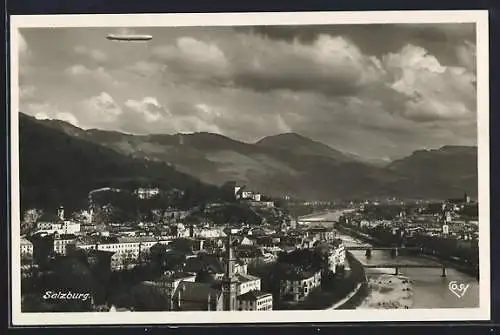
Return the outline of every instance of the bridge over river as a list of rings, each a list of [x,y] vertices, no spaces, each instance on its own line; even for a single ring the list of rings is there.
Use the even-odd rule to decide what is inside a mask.
[[[393,246],[385,247],[377,247],[368,243],[366,239],[362,239],[353,234],[338,231],[337,236],[343,240],[345,246],[362,264],[366,270],[367,277],[377,281],[387,274],[394,275],[393,269],[412,280],[413,302],[412,308],[477,308],[479,304],[479,281],[475,278],[458,271],[452,267],[434,260],[424,257],[408,254],[402,252],[395,257]],[[322,213],[315,216],[311,215],[298,219],[312,220],[311,225],[321,225],[321,221],[336,221],[341,214],[341,211],[332,211],[332,213]],[[459,299],[451,293],[448,286],[451,281],[467,284],[471,284],[466,294]],[[380,292],[371,290],[362,305],[380,297]],[[333,227],[335,225],[328,222],[325,226]],[[441,277],[444,266],[446,277]],[[367,250],[371,251],[371,256],[367,256]],[[361,307],[365,308],[381,308],[379,307]]]
[[[363,264],[364,268],[374,268],[383,269],[394,268],[395,270],[395,275],[399,275],[399,270],[402,268],[434,268],[441,269],[441,277],[446,277],[446,265],[442,264],[425,264],[427,265],[419,264],[414,264],[394,263],[381,263],[377,264]]]

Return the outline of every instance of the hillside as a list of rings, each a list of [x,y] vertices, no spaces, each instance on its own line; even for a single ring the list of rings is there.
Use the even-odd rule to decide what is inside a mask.
[[[445,198],[460,195],[466,192],[472,195],[477,194],[476,148],[463,147],[444,147],[438,150],[417,152],[410,156],[392,163],[385,167],[376,166],[362,162],[355,156],[341,152],[330,147],[297,134],[291,133],[267,137],[254,144],[240,142],[218,134],[204,133],[166,135],[132,135],[116,132],[97,130],[84,130],[66,125],[61,121],[43,121],[43,125],[77,138],[95,146],[107,149],[106,153],[120,154],[141,161],[146,159],[151,163],[167,165],[209,184],[220,185],[229,180],[233,180],[255,190],[274,196],[288,195],[304,199],[328,199],[369,198],[391,196],[407,198]]]
[[[175,188],[186,190],[192,201],[214,193],[216,188],[202,183],[198,180],[188,175],[182,173],[163,163],[147,161],[143,159],[135,159],[110,149],[82,139],[82,133],[72,128],[65,128],[72,131],[73,137],[59,130],[46,126],[46,122],[41,122],[20,113],[19,126],[20,156],[21,206],[25,208],[35,206],[54,210],[55,206],[64,205],[67,209],[80,208],[86,205],[88,191],[100,187],[111,186],[131,188],[141,185],[156,185],[166,188]]]
[[[290,151],[292,151],[300,155],[309,155],[329,157],[340,162],[353,162],[357,161],[354,157],[334,149],[322,143],[310,139],[295,133],[286,133],[267,137],[266,137],[258,141],[256,144],[262,146]]]
[[[477,147],[455,146],[445,146],[439,149],[415,151],[412,155],[393,162],[387,166],[387,169],[410,178],[415,184],[428,185],[430,189],[435,188],[432,193],[441,194],[445,195],[451,193],[459,195],[461,193],[466,192],[473,196],[477,196]],[[440,192],[439,188],[443,188]]]

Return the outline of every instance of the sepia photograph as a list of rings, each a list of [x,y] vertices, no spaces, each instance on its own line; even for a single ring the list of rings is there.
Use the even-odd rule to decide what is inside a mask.
[[[10,232],[12,321],[16,325],[246,323],[488,320],[490,316],[488,18],[486,11],[364,12],[82,15],[11,16],[11,211]]]

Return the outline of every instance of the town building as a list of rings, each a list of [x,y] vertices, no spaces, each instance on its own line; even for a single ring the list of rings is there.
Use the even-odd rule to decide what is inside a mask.
[[[112,261],[112,268],[115,270],[119,270],[136,264],[141,254],[148,253],[152,246],[158,243],[167,245],[172,241],[168,240],[158,240],[157,238],[148,236],[139,236],[135,237],[117,237],[101,240],[92,239],[89,241],[84,241],[80,240],[76,245],[79,249],[92,249],[113,252]]]
[[[338,240],[334,240],[329,243],[320,243],[316,245],[316,249],[321,252],[327,254],[328,260],[328,269],[331,273],[335,274],[340,268],[344,268],[346,257],[346,251],[343,243],[340,239]]]
[[[246,191],[244,191],[240,194],[242,195],[242,199],[253,199],[253,192],[248,190]]]
[[[53,236],[53,251],[57,254],[62,255],[66,255],[68,250],[68,246],[77,244],[76,243],[76,239],[77,237],[73,234],[63,234],[55,233]]]
[[[259,208],[274,208],[275,206],[274,201],[260,201],[262,200],[256,201],[252,199],[251,199],[246,202],[251,206]]]
[[[181,281],[174,291],[171,302],[171,310],[176,311],[220,311],[225,310],[224,307],[223,293],[217,286],[212,283],[203,283],[187,281]]]
[[[272,310],[273,304],[273,299],[271,294],[259,291],[250,291],[238,296],[237,299],[237,310],[242,311],[267,311]]]
[[[290,300],[296,302],[302,301],[306,299],[309,295],[313,289],[319,287],[321,284],[321,271],[303,271],[296,268],[292,268],[282,275],[282,279],[280,281],[280,296],[284,298],[284,300]]]
[[[173,300],[174,293],[177,289],[181,282],[185,283],[190,282],[194,283],[196,278],[196,274],[185,272],[175,272],[167,272],[161,277],[157,280],[151,281],[143,281],[141,284],[145,286],[153,286],[160,289],[162,293],[167,296],[169,300]]]
[[[246,237],[243,237],[240,243],[240,245],[245,246],[253,246],[255,244],[255,240],[245,236]]]
[[[20,243],[20,247],[21,257],[32,257],[33,255],[33,244],[28,240],[24,237],[21,237]]]
[[[324,241],[331,241],[335,239],[335,233],[333,229],[329,229],[322,227],[315,227],[308,229],[305,233],[305,237],[311,238],[315,240]]]
[[[160,191],[160,189],[158,188],[139,188],[135,190],[134,193],[139,199],[149,199],[159,195]]]
[[[64,222],[61,226],[62,233],[65,234],[76,234],[80,233],[80,223],[78,223],[70,221],[64,221]]]
[[[62,223],[61,223],[58,221],[38,221],[36,227],[38,231],[48,231],[53,232],[58,231],[62,231]]]
[[[239,273],[235,274],[235,279],[238,283],[237,288],[237,295],[239,296],[247,293],[251,291],[260,291],[261,289],[261,280],[259,277],[253,276],[249,274],[244,274]]]
[[[242,188],[241,186],[235,186],[234,189],[234,195],[236,199],[240,199],[241,198],[241,194]]]
[[[216,238],[225,236],[225,235],[220,228],[216,227],[211,228],[207,227],[194,227],[193,230],[193,237],[206,238]]]

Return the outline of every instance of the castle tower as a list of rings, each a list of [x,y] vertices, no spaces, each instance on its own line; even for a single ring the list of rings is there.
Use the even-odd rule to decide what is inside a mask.
[[[225,233],[227,234],[226,249],[227,262],[226,263],[226,272],[224,277],[222,286],[223,290],[223,311],[232,311],[236,310],[237,282],[234,275],[234,271],[236,259],[234,253],[232,245],[231,230],[226,228]]]
[[[63,221],[64,221],[64,209],[61,205],[61,207],[59,207],[57,215],[60,220]]]

